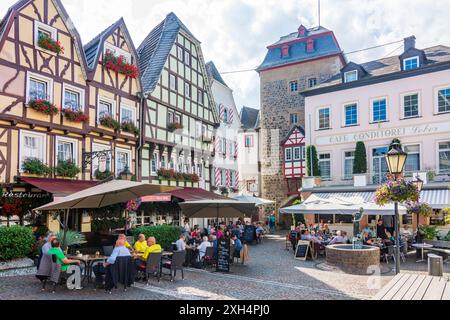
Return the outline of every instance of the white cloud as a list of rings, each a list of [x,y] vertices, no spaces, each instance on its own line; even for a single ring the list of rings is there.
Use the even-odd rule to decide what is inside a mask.
[[[85,43],[123,16],[137,47],[151,29],[159,23],[172,10],[202,43],[203,52],[206,60],[213,60],[221,72],[254,68],[262,62],[266,53],[266,47],[277,40],[282,36],[295,31],[301,23],[310,26],[317,24],[317,0],[133,0],[130,4],[117,0],[62,0]],[[450,45],[450,19],[450,1],[397,0],[393,1],[379,0],[322,0],[322,25],[334,31],[342,48],[347,52],[402,39],[412,34],[416,35],[418,47],[426,47],[438,44]],[[256,72],[248,72],[224,75],[224,79],[234,91],[236,102],[239,107],[243,105],[259,107],[259,78]],[[382,57],[390,53],[402,44],[397,44],[378,49],[350,55],[349,60],[361,62]],[[0,13],[5,12],[16,0],[1,0],[0,5]],[[401,48],[394,53],[400,53]]]

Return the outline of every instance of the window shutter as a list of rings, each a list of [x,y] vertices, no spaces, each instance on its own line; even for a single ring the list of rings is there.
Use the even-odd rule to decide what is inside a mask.
[[[232,124],[234,119],[234,111],[235,110],[231,109],[229,111],[229,123]]]

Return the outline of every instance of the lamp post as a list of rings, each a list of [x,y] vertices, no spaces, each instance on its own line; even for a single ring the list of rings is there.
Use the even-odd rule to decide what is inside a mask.
[[[423,188],[424,183],[425,182],[418,177],[420,176],[417,176],[415,181],[413,181],[413,183],[416,187],[419,193],[420,194]],[[418,212],[416,217],[417,227],[417,232],[419,228],[419,214]]]
[[[408,155],[402,149],[399,143],[394,143],[391,149],[386,156],[386,159],[388,166],[390,174],[393,175],[395,181],[400,177],[404,170],[407,158]],[[396,245],[396,274],[400,274],[400,236],[399,232],[400,228],[400,219],[398,209],[398,203],[397,200],[394,204],[395,210],[395,223]]]

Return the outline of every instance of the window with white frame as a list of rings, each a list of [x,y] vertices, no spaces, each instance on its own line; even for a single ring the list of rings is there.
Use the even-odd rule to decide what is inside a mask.
[[[327,153],[325,153],[319,155],[319,167],[322,179],[327,180],[331,179],[331,154]]]
[[[450,112],[450,88],[444,88],[438,90],[438,113],[441,113]]]
[[[56,159],[56,163],[63,162],[69,162],[75,164],[77,164],[78,147],[78,141],[76,140],[61,137],[57,137],[56,140],[56,148],[57,152]]]
[[[406,118],[410,118],[419,116],[419,94],[417,93],[413,94],[404,95],[403,98],[403,117]]]
[[[302,160],[301,158],[302,156],[301,147],[294,147],[293,150],[293,159],[294,161],[298,161]]]
[[[355,156],[355,152],[353,151],[346,151],[348,152],[344,152],[344,180],[351,180],[353,177],[354,162]]]
[[[23,161],[30,159],[38,159],[45,163],[46,161],[46,135],[41,133],[32,132],[20,130],[20,147],[19,151],[20,155],[20,169],[21,171]]]
[[[184,92],[186,97],[191,97],[191,85],[189,83],[185,83],[185,88]]]
[[[246,135],[245,138],[245,147],[248,148],[249,148],[253,147],[253,136],[249,135]]]
[[[179,46],[177,46],[177,56],[180,61],[183,62],[184,55],[183,48]]]
[[[345,116],[345,126],[354,126],[358,124],[358,105],[355,103],[347,105],[344,106]]]
[[[403,60],[403,66],[405,71],[419,68],[420,66],[419,57],[417,56],[409,58]]]
[[[136,122],[136,109],[132,107],[122,105],[121,107],[120,114],[120,123],[131,123],[135,124]]]
[[[42,100],[46,100],[52,102],[53,86],[53,81],[49,78],[36,74],[28,72],[27,75],[27,101],[37,100],[41,99]]]
[[[166,169],[167,166],[166,157],[167,156],[163,155],[161,157],[160,164],[160,168]]]
[[[353,82],[358,80],[358,72],[357,70],[353,70],[344,73],[344,82],[346,83]]]
[[[190,66],[191,63],[190,54],[188,51],[185,51],[184,56],[184,61],[186,65]]]
[[[111,53],[115,56],[118,57],[123,57],[126,63],[131,63],[131,55],[130,53],[115,46],[107,42],[105,42],[104,45],[104,53],[110,52]]]
[[[34,25],[34,30],[35,34],[34,35],[34,39],[35,47],[42,49],[40,50],[46,50],[41,48],[40,48],[38,44],[40,38],[43,37],[50,37],[53,41],[57,42],[57,29],[48,25],[42,23],[38,21],[34,21],[35,27]]]
[[[93,144],[92,147],[92,151],[95,152],[108,151],[112,149],[111,146],[107,145],[99,144]],[[106,171],[112,171],[111,162],[112,164],[112,155],[109,151],[106,157]],[[100,158],[96,157],[92,159],[92,172],[95,176],[95,172],[99,169],[99,159]]]
[[[63,106],[65,109],[69,109],[73,111],[78,111],[83,110],[84,100],[84,90],[82,89],[77,88],[64,84],[63,87],[63,93],[64,91],[63,98]]]
[[[330,108],[322,108],[318,110],[318,128],[319,130],[323,130],[330,129],[331,122],[330,121]]]
[[[98,103],[98,119],[101,119],[105,117],[114,117],[114,104],[111,100],[103,98],[99,98]]]
[[[420,162],[420,146],[421,145],[418,144],[414,145],[406,145],[404,146],[404,150],[408,155],[405,166],[405,174],[406,176],[410,176],[414,173],[420,172],[421,167]]]
[[[198,99],[198,103],[201,105],[205,104],[204,103],[204,93],[203,91],[199,89],[198,92],[198,96],[197,94]]]
[[[203,165],[200,163],[198,163],[197,166],[197,174],[201,179],[203,176]]]
[[[386,97],[381,99],[377,99],[372,101],[372,120],[374,123],[383,122],[388,120],[387,115],[387,101]]]
[[[305,161],[306,159],[306,146],[302,146],[301,149],[302,156],[302,160]]]
[[[116,149],[116,173],[117,177],[119,175],[127,169],[130,171],[132,170],[131,165],[131,151],[128,150]]]
[[[156,176],[158,169],[158,160],[159,156],[158,153],[154,152],[152,156],[150,166],[152,167],[150,168],[151,174],[152,176]]]
[[[177,79],[175,75],[171,74],[170,73],[170,78],[169,82],[170,88],[172,91],[176,91],[177,89]]]
[[[312,78],[308,79],[308,86],[309,88],[313,88],[313,87],[317,86],[317,78]]]
[[[446,141],[448,142],[440,142],[439,145],[439,173],[442,174],[450,174],[450,141]]]
[[[291,162],[293,158],[292,152],[292,148],[286,148],[285,151],[285,161],[287,162]]]

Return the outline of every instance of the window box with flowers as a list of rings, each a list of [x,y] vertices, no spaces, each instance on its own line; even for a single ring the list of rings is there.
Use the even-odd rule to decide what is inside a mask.
[[[113,173],[111,171],[107,170],[105,172],[101,172],[98,170],[96,170],[94,174],[95,179],[100,181],[105,180],[113,176]]]
[[[101,125],[114,130],[115,131],[119,131],[121,128],[121,126],[119,122],[114,119],[113,118],[113,117],[109,115],[104,115],[106,116],[102,116],[99,120],[99,122]]]
[[[33,99],[28,102],[28,106],[32,109],[38,112],[43,113],[47,115],[56,115],[58,112],[58,108],[53,104],[50,101],[42,99]]]
[[[39,159],[35,158],[28,158],[23,161],[22,165],[22,169],[24,173],[29,174],[40,176],[46,176],[50,174],[51,172],[50,168],[46,165]]]
[[[159,180],[164,180],[175,181],[176,179],[177,174],[176,173],[173,169],[167,170],[169,169],[159,169],[157,173]]]
[[[55,174],[60,177],[67,178],[74,178],[81,172],[80,168],[76,166],[76,164],[71,161],[59,161],[57,166],[55,169]]]
[[[62,47],[61,43],[57,41],[56,41],[49,35],[45,34],[41,34],[39,37],[38,42],[38,46],[43,49],[53,52],[57,54],[63,54],[64,52],[64,47]]]
[[[177,130],[181,130],[185,128],[184,127],[182,124],[175,122],[173,123],[169,123],[167,126],[167,130],[168,128],[169,132],[173,132]]]
[[[126,122],[122,122],[121,126],[121,130],[128,133],[134,134],[135,136],[139,136],[140,132],[139,128],[132,122],[130,121],[124,121]]]
[[[103,62],[104,67],[134,79],[139,76],[139,70],[137,66],[126,62],[125,56],[121,56],[117,57],[110,51],[108,49],[104,55]]]
[[[66,120],[77,123],[89,122],[89,117],[86,115],[85,115],[83,111],[79,110],[73,110],[70,108],[65,108],[61,110],[61,111]]]
[[[417,188],[414,183],[409,181],[402,180],[400,181],[389,181],[378,188],[376,192],[375,199],[375,203],[381,206],[391,203],[396,202],[404,204],[409,203],[417,203],[419,200],[419,193]]]

